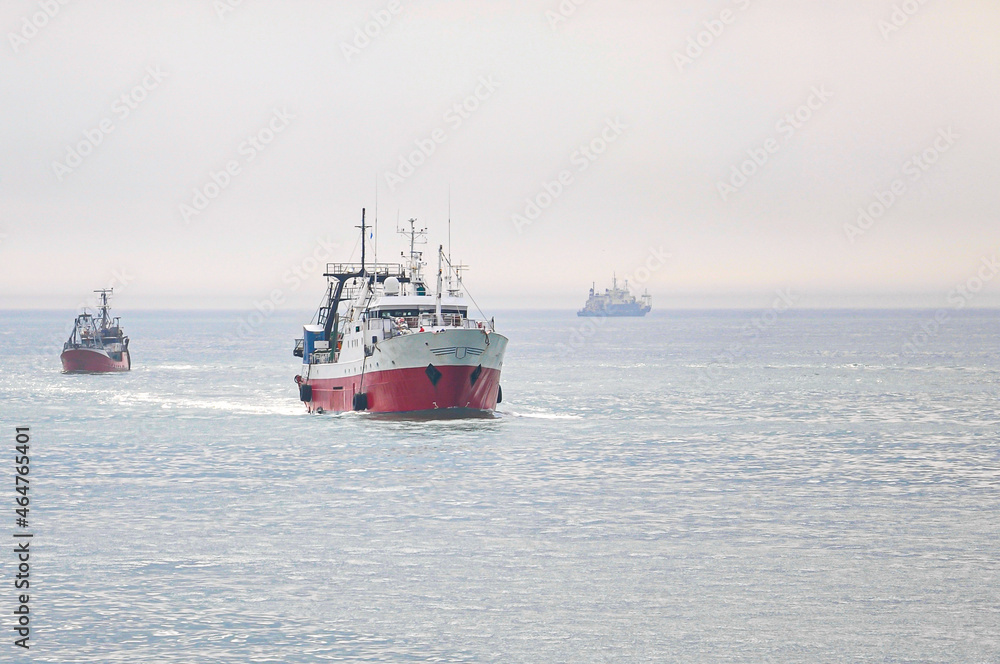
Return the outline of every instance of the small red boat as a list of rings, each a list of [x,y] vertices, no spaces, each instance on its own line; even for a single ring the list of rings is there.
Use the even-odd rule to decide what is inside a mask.
[[[131,365],[128,347],[129,339],[122,331],[119,317],[112,318],[110,314],[109,295],[113,293],[113,289],[103,289],[94,292],[100,295],[100,314],[96,317],[85,311],[75,319],[73,330],[60,357],[64,373],[98,373],[130,371]]]

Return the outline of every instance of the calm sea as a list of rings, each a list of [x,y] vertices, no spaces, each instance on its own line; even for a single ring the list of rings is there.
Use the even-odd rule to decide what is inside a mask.
[[[25,661],[44,662],[875,662],[997,662],[1000,655],[1000,312],[955,312],[935,327],[933,311],[654,312],[649,318],[585,321],[568,312],[497,312],[497,327],[511,339],[503,374],[504,401],[495,420],[431,421],[305,414],[293,382],[297,360],[290,352],[304,315],[276,314],[248,339],[238,337],[239,313],[122,313],[132,344],[134,370],[126,375],[62,376],[57,358],[75,312],[8,312],[0,318],[0,395],[4,443],[0,535],[13,542],[13,427],[31,426],[32,647]],[[13,661],[14,555],[6,544],[0,557],[1,661]]]

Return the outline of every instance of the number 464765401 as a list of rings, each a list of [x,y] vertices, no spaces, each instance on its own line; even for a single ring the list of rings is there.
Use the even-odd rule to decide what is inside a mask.
[[[15,456],[15,490],[18,495],[15,500],[20,509],[15,510],[18,516],[24,519],[27,519],[29,500],[28,496],[29,486],[29,482],[28,475],[30,471],[30,460],[28,455],[29,447],[27,434],[18,429],[17,442],[15,449],[20,456]]]

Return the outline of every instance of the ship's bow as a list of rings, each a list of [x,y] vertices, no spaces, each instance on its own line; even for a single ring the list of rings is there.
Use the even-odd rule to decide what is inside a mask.
[[[477,411],[493,411],[498,402],[502,364],[508,339],[502,335],[476,329],[446,330],[399,336],[382,343],[368,363],[375,362],[374,370],[365,382],[369,410],[376,412],[440,411],[450,409]]]

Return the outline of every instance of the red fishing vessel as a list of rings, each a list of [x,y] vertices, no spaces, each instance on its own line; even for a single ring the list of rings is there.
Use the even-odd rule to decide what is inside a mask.
[[[65,345],[60,357],[64,372],[98,373],[128,371],[132,367],[128,348],[129,338],[125,336],[120,325],[120,318],[110,316],[109,295],[113,294],[113,289],[104,289],[93,292],[100,294],[99,313],[97,317],[85,311],[75,319],[73,331]]]
[[[302,371],[296,376],[301,398],[310,412],[369,411],[383,413],[425,413],[438,417],[489,415],[501,400],[500,375],[508,338],[497,333],[492,319],[471,317],[459,266],[452,266],[442,247],[438,248],[438,268],[434,292],[423,277],[421,255],[415,246],[426,241],[426,228],[418,231],[412,218],[409,231],[400,231],[409,237],[410,253],[404,264],[365,263],[366,227],[362,211],[361,264],[328,264],[326,274],[329,288],[312,324],[304,326],[303,339],[297,340],[295,355],[303,358]]]

